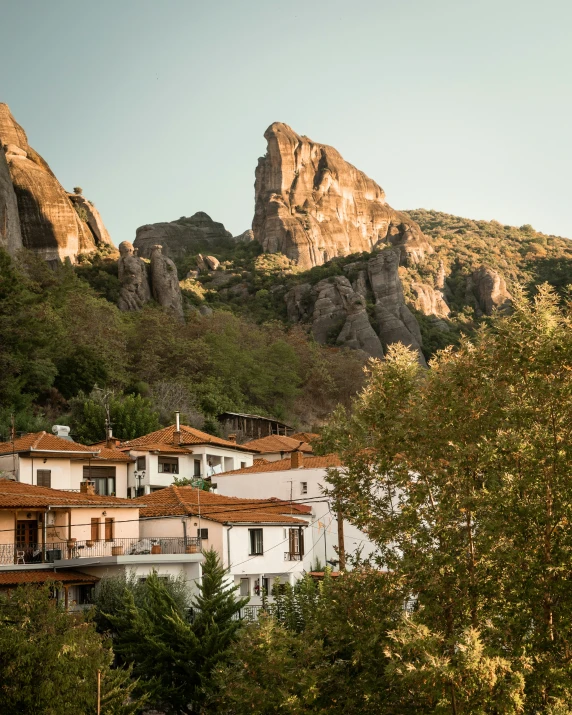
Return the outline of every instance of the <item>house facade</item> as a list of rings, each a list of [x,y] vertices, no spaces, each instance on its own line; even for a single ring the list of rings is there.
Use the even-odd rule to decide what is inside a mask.
[[[10,442],[0,443],[0,473],[22,483],[64,490],[80,491],[81,482],[87,479],[94,481],[96,493],[105,496],[127,497],[128,466],[132,461],[128,454],[104,445],[86,446],[65,438],[42,431],[25,435]]]
[[[303,574],[305,534],[310,522],[310,507],[277,499],[231,498],[189,486],[183,487],[172,486],[136,499],[141,505],[141,537],[151,533],[185,539],[193,535],[200,538],[203,549],[215,548],[224,566],[229,569],[229,581],[238,586],[241,595],[250,597],[251,606],[261,605],[263,588],[269,594],[275,582],[292,583]]]
[[[127,486],[127,493],[131,498],[148,494],[171,485],[175,479],[208,479],[226,471],[252,466],[256,450],[237,443],[233,440],[224,440],[188,426],[176,424],[121,444],[118,448],[130,458]]]
[[[303,564],[304,571],[314,571],[317,560],[322,568],[326,565],[337,567],[339,563],[339,545],[341,535],[346,555],[356,554],[359,550],[364,557],[374,552],[375,547],[365,534],[346,520],[342,521],[343,527],[339,528],[337,512],[332,499],[324,494],[324,489],[327,485],[327,468],[342,467],[338,455],[308,456],[302,452],[293,452],[285,459],[264,463],[257,463],[250,467],[217,476],[218,493],[229,497],[255,498],[275,498],[294,501],[299,505],[305,504],[311,511],[311,522],[306,530]]]

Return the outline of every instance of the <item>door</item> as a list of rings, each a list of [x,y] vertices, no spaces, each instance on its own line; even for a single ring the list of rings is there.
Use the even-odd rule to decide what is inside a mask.
[[[16,525],[16,545],[25,547],[37,544],[38,542],[38,522],[31,520],[17,520]]]

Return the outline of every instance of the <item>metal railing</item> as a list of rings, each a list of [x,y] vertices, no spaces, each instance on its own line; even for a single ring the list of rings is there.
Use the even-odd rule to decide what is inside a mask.
[[[284,560],[287,561],[301,561],[303,557],[300,553],[292,552],[285,552],[284,555]]]
[[[72,539],[65,541],[52,542],[44,544],[0,544],[0,565],[16,564],[51,563],[55,561],[84,558],[93,558],[112,557],[126,555],[166,554],[167,555],[200,553],[202,545],[199,537],[146,537],[144,538],[116,538],[109,540],[80,540]]]

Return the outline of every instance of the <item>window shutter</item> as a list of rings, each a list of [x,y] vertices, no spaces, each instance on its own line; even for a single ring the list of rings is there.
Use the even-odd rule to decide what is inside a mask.
[[[299,552],[301,559],[304,555],[304,532],[302,527],[299,527]]]
[[[44,487],[51,487],[51,470],[37,470],[37,485]]]
[[[105,518],[105,541],[113,541],[114,537],[114,518]]]
[[[99,518],[91,518],[91,541],[99,541],[100,537],[100,522]]]
[[[83,466],[83,478],[88,480],[92,480],[98,478],[116,478],[116,467],[112,466]]]

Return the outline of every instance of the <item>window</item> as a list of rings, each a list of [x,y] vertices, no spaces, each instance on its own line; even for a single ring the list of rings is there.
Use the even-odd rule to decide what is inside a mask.
[[[81,605],[89,604],[93,603],[93,595],[94,589],[93,585],[89,584],[90,585],[79,585],[77,588],[77,603]]]
[[[246,462],[242,462],[241,460],[240,465],[240,467],[241,469],[246,468],[247,465]]]
[[[304,536],[302,528],[303,527],[289,528],[289,560],[301,560],[304,554]]]
[[[100,466],[83,466],[83,476],[84,480],[94,481],[95,494],[105,496],[114,496],[116,493],[116,467]]]
[[[307,494],[308,492],[308,483],[306,482],[300,482],[300,486],[301,494]]]
[[[263,555],[263,528],[256,528],[254,529],[249,529],[250,545],[250,555]]]
[[[197,531],[197,537],[203,540],[208,540],[209,536],[208,535],[208,528],[198,528]]]
[[[245,596],[249,596],[250,594],[250,588],[249,579],[247,578],[241,578],[240,581],[240,596],[244,597]]]
[[[44,487],[51,487],[51,470],[46,470],[42,469],[37,471],[37,485]]]
[[[145,470],[146,468],[146,457],[144,456],[138,456],[136,462],[136,467],[137,471]]]
[[[38,543],[38,522],[30,520],[17,520],[16,525],[16,544],[19,546],[23,546],[34,545]]]
[[[194,462],[194,476],[196,477],[200,477],[201,475],[201,460],[199,459],[195,459]]]
[[[100,518],[91,518],[91,540],[95,542],[100,540]]]
[[[114,526],[115,520],[112,518],[105,518],[105,541],[114,541],[114,530],[115,532]]]
[[[145,492],[145,488],[143,487],[137,487],[136,492],[136,497],[143,496],[144,496]]]
[[[166,457],[159,456],[158,461],[158,469],[159,473],[178,474],[179,472],[179,462],[178,458]]]

